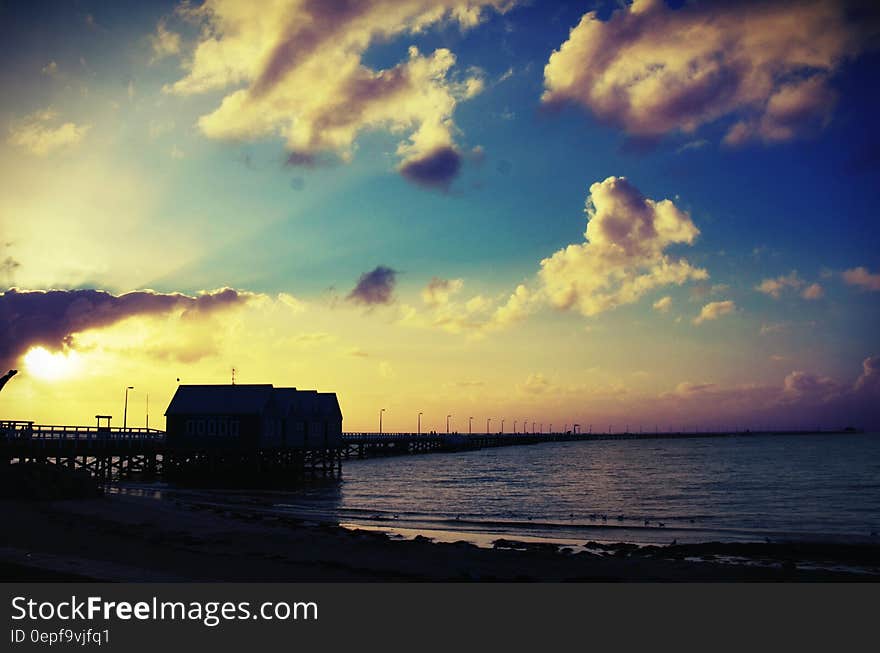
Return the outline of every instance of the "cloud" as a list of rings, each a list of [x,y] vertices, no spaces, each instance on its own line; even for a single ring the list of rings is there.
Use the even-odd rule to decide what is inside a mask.
[[[822,286],[818,283],[813,283],[808,286],[802,291],[801,295],[804,299],[811,300],[816,300],[821,299],[824,295],[824,290]]]
[[[400,171],[406,179],[427,187],[445,190],[459,171],[461,157],[453,136],[458,132],[452,116],[458,103],[477,95],[485,86],[481,72],[471,70],[464,76],[451,74],[457,57],[445,47],[426,54],[411,46],[406,59],[382,71],[364,65],[364,53],[374,44],[416,35],[440,24],[456,24],[463,30],[480,24],[486,7],[505,12],[513,0],[369,0],[357,1],[290,0],[261,5],[257,12],[250,3],[227,0],[208,0],[201,6],[183,12],[200,25],[201,35],[190,60],[184,62],[186,76],[165,88],[169,92],[184,95],[221,90],[228,91],[218,107],[198,120],[198,128],[210,139],[259,139],[274,136],[283,138],[289,151],[308,158],[328,153],[349,161],[360,133],[381,128],[405,136],[396,149]]]
[[[880,291],[880,274],[872,274],[864,267],[859,267],[844,271],[842,277],[847,284],[857,286],[869,291]]]
[[[796,402],[807,401],[815,403],[826,403],[840,396],[846,387],[831,378],[809,372],[799,371],[793,371],[784,378],[782,402]]]
[[[10,124],[7,142],[12,145],[24,149],[37,156],[45,156],[55,151],[75,146],[83,140],[90,129],[91,125],[78,125],[72,122],[58,123],[58,113],[51,109],[45,109],[29,115]]]
[[[448,190],[451,183],[457,175],[461,165],[461,155],[453,148],[449,146],[442,146],[420,157],[415,157],[403,163],[400,168],[400,173],[406,178],[419,185],[444,190]]]
[[[8,256],[0,262],[0,283],[7,285],[11,285],[15,275],[16,270],[21,267],[21,263],[11,256]]]
[[[865,358],[862,364],[863,370],[861,375],[859,376],[854,385],[854,391],[861,393],[871,393],[875,395],[880,395],[880,356],[872,356]]]
[[[783,291],[788,288],[793,289],[799,289],[804,285],[804,281],[799,277],[796,271],[792,271],[787,275],[780,276],[776,278],[771,278],[765,279],[754,289],[760,292],[769,295],[775,299],[779,299]]]
[[[636,0],[602,21],[594,10],[585,14],[560,48],[551,55],[544,71],[544,104],[574,102],[587,108],[602,120],[617,125],[633,136],[655,138],[671,132],[693,133],[702,125],[730,116],[737,120],[723,140],[731,146],[754,140],[768,142],[784,141],[825,126],[837,99],[829,80],[843,62],[860,54],[864,39],[856,26],[847,22],[843,3],[828,0],[806,0],[788,3],[687,3],[680,9],[669,8],[664,0]]]
[[[138,291],[115,295],[104,291],[87,289],[35,291],[13,289],[0,294],[0,367],[13,364],[17,358],[34,346],[40,345],[52,350],[62,349],[70,345],[74,335],[87,330],[105,327],[132,316],[182,311],[185,318],[206,314],[247,301],[252,295],[227,288],[191,296],[178,293],[166,294],[149,291]]]
[[[702,383],[680,382],[671,394],[678,397],[690,398],[697,396],[703,396],[714,392],[718,390],[717,384],[713,383]]]
[[[442,279],[434,276],[422,291],[422,298],[425,303],[431,305],[435,305],[447,304],[452,296],[459,292],[463,287],[464,283],[462,279]]]
[[[167,28],[166,22],[163,18],[157,25],[156,32],[150,36],[150,42],[153,53],[150,62],[151,64],[170,56],[179,55],[181,48],[181,37],[178,33],[171,31]]]
[[[380,265],[374,269],[361,275],[357,284],[347,297],[348,300],[356,303],[370,306],[375,305],[389,304],[393,302],[393,293],[396,283],[397,272],[391,268]]]
[[[702,307],[700,314],[693,320],[694,325],[699,325],[706,321],[716,320],[735,311],[736,307],[735,303],[729,299],[724,301],[711,302]]]
[[[664,296],[653,303],[652,307],[659,312],[666,313],[670,310],[672,303],[672,298],[669,296]]]
[[[542,260],[535,278],[519,284],[506,299],[488,299],[478,294],[466,301],[452,302],[450,296],[459,292],[463,284],[462,280],[433,279],[421,295],[433,312],[427,319],[413,307],[406,307],[401,321],[421,326],[438,326],[452,332],[466,331],[478,335],[505,328],[548,306],[561,310],[575,310],[586,316],[592,316],[638,300],[653,289],[709,278],[705,270],[691,266],[687,260],[672,255],[667,251],[672,245],[693,243],[700,232],[687,214],[668,199],[657,201],[645,197],[626,178],[610,177],[591,185],[586,204],[587,225],[584,243],[571,244]]]
[[[783,378],[781,385],[749,384],[725,387],[712,383],[680,383],[674,391],[661,394],[659,398],[674,401],[678,406],[672,414],[679,415],[685,413],[700,414],[702,407],[709,406],[710,410],[701,419],[722,421],[743,420],[747,423],[768,425],[774,423],[786,428],[842,427],[848,425],[877,428],[878,422],[876,407],[880,394],[880,356],[869,356],[862,361],[862,374],[853,382],[840,381],[819,373],[801,370],[792,371]],[[783,360],[781,356],[773,356],[772,360]]]
[[[586,206],[588,222],[585,234],[586,242],[567,246],[541,261],[539,277],[543,285],[542,291],[553,306],[562,309],[575,309],[588,317],[621,305],[635,302],[652,289],[668,285],[680,285],[690,280],[708,279],[707,271],[691,266],[685,259],[671,256],[665,251],[672,245],[693,243],[700,233],[688,214],[668,199],[657,201],[644,197],[636,187],[623,177],[610,177],[603,181],[592,184]]]
[[[530,395],[539,394],[545,394],[551,392],[554,386],[542,373],[535,373],[529,375],[523,385],[519,388],[522,393]]]
[[[697,150],[701,149],[705,147],[709,144],[709,141],[705,139],[698,139],[696,140],[690,141],[682,145],[676,149],[676,154],[680,154],[690,150]]]

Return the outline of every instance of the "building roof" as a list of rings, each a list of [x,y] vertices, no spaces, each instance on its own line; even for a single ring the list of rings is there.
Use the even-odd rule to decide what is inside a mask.
[[[164,415],[210,414],[227,415],[258,414],[263,412],[273,397],[274,387],[269,384],[262,385],[183,385],[179,386]]]
[[[269,384],[258,385],[183,385],[179,386],[164,415],[253,415],[266,413],[279,417],[286,417],[292,413],[307,416],[327,416],[341,418],[341,410],[335,393],[319,393],[314,390],[299,390],[290,387],[276,388]]]

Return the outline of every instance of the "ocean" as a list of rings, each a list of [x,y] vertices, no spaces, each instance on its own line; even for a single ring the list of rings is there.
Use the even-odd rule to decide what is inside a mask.
[[[658,544],[717,541],[823,541],[880,542],[880,434],[812,435],[787,436],[735,436],[727,438],[570,442],[496,448],[457,453],[415,455],[346,461],[339,486],[311,488],[276,498],[273,509],[319,520],[329,516],[350,527],[374,528],[409,537],[419,534],[441,540],[463,539],[486,545],[498,537],[580,543],[588,541]]]
[[[711,542],[796,541],[880,543],[880,434],[737,435],[723,438],[659,439],[548,443],[461,452],[398,456],[344,462],[342,481],[289,491],[245,492],[234,490],[186,490],[152,486],[158,495],[195,499],[240,508],[244,506],[308,520],[339,522],[347,527],[382,530],[398,537],[426,536],[439,541],[464,540],[489,547],[496,538],[556,542],[576,546],[589,542],[655,544]],[[127,491],[148,490],[131,484]]]

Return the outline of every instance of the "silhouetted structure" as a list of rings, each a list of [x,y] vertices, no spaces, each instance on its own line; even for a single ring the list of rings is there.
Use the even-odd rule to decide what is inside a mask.
[[[9,380],[19,372],[17,370],[11,369],[4,375],[0,379],[0,390],[2,390]]]
[[[164,472],[167,476],[188,479],[222,476],[226,480],[237,478],[281,481],[322,472],[324,476],[341,471],[342,433],[342,414],[335,394],[292,388],[276,388],[268,384],[255,385],[180,385],[166,410],[166,430]]]
[[[341,447],[342,415],[335,393],[319,393],[313,390],[298,390],[294,388],[275,388],[270,384],[258,385],[187,385],[179,386],[166,411],[166,424],[167,444],[169,448],[194,446],[223,449],[308,449]]]

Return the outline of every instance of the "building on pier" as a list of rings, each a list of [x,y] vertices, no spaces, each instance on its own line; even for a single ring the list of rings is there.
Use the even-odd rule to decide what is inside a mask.
[[[253,385],[180,385],[166,410],[166,444],[169,449],[198,448],[241,450],[315,449],[334,449],[341,446],[342,415],[336,394],[290,388],[276,388],[269,384]]]

